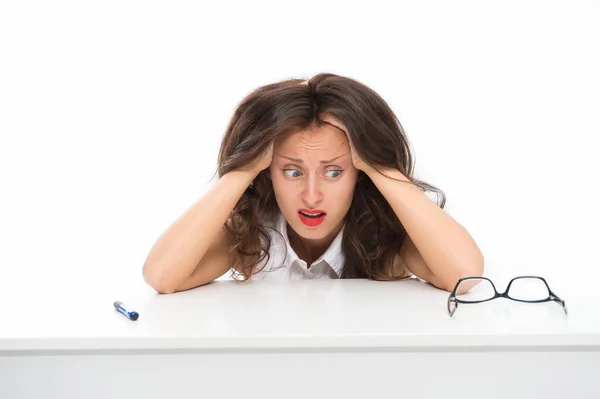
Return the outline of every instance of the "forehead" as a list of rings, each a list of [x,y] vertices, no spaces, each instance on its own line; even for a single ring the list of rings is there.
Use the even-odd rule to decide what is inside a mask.
[[[297,151],[314,149],[315,150],[338,150],[345,144],[347,139],[344,131],[336,127],[329,124],[324,124],[313,129],[303,130],[292,133],[277,140],[276,146],[282,151]]]

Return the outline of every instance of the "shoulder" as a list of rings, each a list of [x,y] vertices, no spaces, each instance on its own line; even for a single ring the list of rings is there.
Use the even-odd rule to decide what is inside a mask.
[[[251,266],[254,273],[258,273],[270,270],[273,264],[276,264],[280,259],[280,253],[284,252],[287,246],[284,237],[280,232],[283,215],[279,212],[269,214],[264,214],[258,217],[258,224],[262,227],[268,238],[261,233],[258,238],[259,248],[249,248],[252,250],[259,250],[260,256],[244,256],[238,251],[234,251],[232,262],[233,268],[235,272],[239,273],[243,270],[248,270]]]
[[[270,239],[269,243],[261,241],[263,248],[268,246],[269,249],[276,250],[286,247],[287,234],[283,231],[286,225],[286,219],[280,211],[269,215],[264,215],[260,220],[260,224],[268,235]],[[261,236],[261,240],[265,239]]]

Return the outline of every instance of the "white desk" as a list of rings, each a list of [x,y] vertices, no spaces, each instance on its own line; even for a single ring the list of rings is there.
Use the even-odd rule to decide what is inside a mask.
[[[557,303],[527,304],[501,299],[478,305],[460,305],[453,318],[448,317],[446,306],[447,293],[415,280],[395,283],[360,280],[320,280],[282,283],[221,281],[189,291],[161,296],[141,284],[127,296],[77,290],[78,301],[63,303],[74,296],[74,289],[47,293],[37,306],[3,306],[0,333],[0,398],[169,398],[193,393],[212,398],[226,397],[297,398],[317,397],[430,398],[437,394],[451,397],[504,398],[536,397],[553,398],[600,398],[600,388],[596,381],[600,368],[600,307],[597,302],[556,291],[568,302],[568,317]],[[121,300],[141,313],[138,321],[131,321],[113,309],[112,302]]]

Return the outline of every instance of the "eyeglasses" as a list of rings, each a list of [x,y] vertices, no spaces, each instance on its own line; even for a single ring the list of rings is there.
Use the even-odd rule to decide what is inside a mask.
[[[504,293],[499,293],[491,280],[485,277],[467,277],[459,279],[455,287],[448,298],[447,304],[450,317],[452,317],[457,308],[459,303],[469,304],[470,303],[479,303],[489,301],[501,297],[521,302],[538,303],[554,301],[562,305],[566,315],[567,309],[564,301],[551,291],[545,279],[538,276],[521,276],[513,278],[509,283]],[[466,292],[457,294],[462,287]],[[478,285],[471,290],[467,290],[473,286]]]

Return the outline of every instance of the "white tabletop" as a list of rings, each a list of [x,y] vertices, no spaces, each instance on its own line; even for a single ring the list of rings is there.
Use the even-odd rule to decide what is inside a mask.
[[[14,287],[12,294],[5,292],[0,298],[3,304],[0,333],[0,354],[75,351],[180,351],[283,350],[430,350],[530,350],[534,348],[600,349],[600,307],[598,301],[570,292],[564,295],[569,311],[566,316],[558,303],[526,304],[500,298],[483,304],[460,305],[453,318],[448,317],[446,305],[448,293],[417,280],[397,282],[378,282],[366,280],[305,280],[285,283],[260,281],[246,283],[220,281],[188,291],[167,295],[158,295],[141,281],[133,286],[96,291],[83,285],[55,288],[49,284],[43,292]],[[122,301],[141,315],[137,321],[131,321],[113,309],[114,300]],[[36,293],[35,301],[29,300]]]

